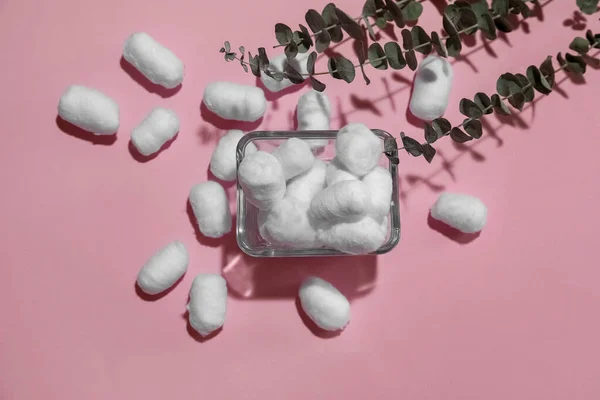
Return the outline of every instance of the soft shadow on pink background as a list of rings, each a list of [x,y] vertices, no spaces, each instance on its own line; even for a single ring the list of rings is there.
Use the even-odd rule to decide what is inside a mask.
[[[599,134],[600,72],[591,68],[583,83],[559,76],[560,86],[550,97],[540,96],[516,118],[486,117],[484,138],[460,148],[441,140],[433,164],[403,155],[400,167],[402,238],[397,248],[385,256],[313,260],[257,260],[241,255],[232,236],[213,242],[197,236],[185,203],[191,185],[206,180],[208,161],[216,140],[227,126],[213,126],[200,109],[203,88],[213,79],[255,84],[255,78],[235,63],[226,64],[218,52],[224,40],[253,49],[274,44],[273,25],[279,21],[297,27],[308,8],[323,9],[322,0],[230,2],[136,0],[76,1],[3,0],[0,4],[1,96],[0,201],[0,399],[138,399],[190,398],[233,399],[408,399],[415,400],[596,399],[600,397],[600,337],[597,240],[600,235]],[[504,38],[485,44],[478,35],[454,62],[455,83],[446,117],[457,125],[462,119],[457,109],[460,98],[494,90],[496,77],[505,72],[519,72],[568,47],[569,41],[585,27],[600,31],[597,15],[584,21],[574,15],[576,0],[548,1],[541,13]],[[395,133],[423,134],[406,115],[413,72],[367,70],[373,83],[367,87],[359,77],[350,85],[324,77],[333,106],[332,128],[357,121]],[[121,106],[121,125],[116,140],[97,139],[56,119],[56,107],[62,91],[73,82],[98,88],[114,98]],[[186,63],[186,78],[177,93],[164,93],[150,86],[121,63],[122,43],[133,31],[146,31],[170,48]],[[352,301],[352,322],[341,335],[333,337],[319,333],[296,308],[296,286],[308,274],[320,275],[339,287]],[[208,341],[190,334],[184,315],[190,282],[200,272],[223,272],[231,286],[226,327]],[[133,285],[139,268],[156,249],[175,238],[186,243],[191,259],[189,271],[173,290],[159,299],[140,298]],[[443,189],[481,196],[490,209],[489,223],[479,237],[463,240],[429,220],[429,208]],[[181,118],[181,132],[168,148],[149,161],[129,152],[129,133],[155,105],[173,108]],[[294,106],[306,87],[282,97],[272,96],[267,113],[256,129],[292,129]],[[421,23],[428,31],[441,28],[440,2],[425,2]],[[343,0],[336,3],[353,15],[360,12],[363,1]],[[350,41],[333,50],[355,57]],[[326,68],[322,57],[316,67]]]

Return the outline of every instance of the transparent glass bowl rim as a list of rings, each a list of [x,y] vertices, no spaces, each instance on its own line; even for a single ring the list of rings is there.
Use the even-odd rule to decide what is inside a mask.
[[[246,200],[239,181],[236,176],[237,211],[236,226],[236,238],[238,246],[245,254],[254,257],[295,257],[350,256],[350,254],[327,248],[293,249],[273,249],[269,251],[258,251],[249,245],[244,240],[246,229],[244,225],[246,212]],[[246,146],[254,141],[283,140],[294,138],[335,140],[338,132],[337,130],[329,130],[325,131],[254,131],[243,136],[238,143],[236,151],[237,168],[244,158]],[[399,208],[398,165],[388,162],[388,166],[392,179],[392,202],[388,216],[390,229],[388,241],[372,254],[384,254],[392,250],[399,243],[401,226]],[[371,131],[383,141],[388,138],[396,139],[387,132],[380,129],[371,129]]]

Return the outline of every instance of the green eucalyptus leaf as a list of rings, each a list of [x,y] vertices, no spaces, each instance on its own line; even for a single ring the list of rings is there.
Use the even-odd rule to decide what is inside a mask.
[[[404,15],[404,20],[409,21],[416,21],[421,16],[423,9],[423,5],[414,0],[410,0],[402,9],[403,17]]]
[[[543,63],[539,66],[540,71],[545,77],[549,85],[550,89],[554,87],[555,81],[555,74],[554,69],[552,63],[552,58],[551,56],[547,56],[547,57]]]
[[[459,25],[460,17],[460,8],[455,4],[450,4],[445,7],[444,12],[444,16],[458,29],[460,29]]]
[[[388,63],[386,59],[386,54],[382,47],[379,43],[375,42],[370,45],[368,49],[368,58],[371,65],[375,68],[381,70],[386,70],[388,67]]]
[[[588,40],[588,44],[591,46],[594,46],[596,39],[594,33],[590,30],[588,29],[586,32],[586,39]]]
[[[505,97],[510,95],[514,93],[517,93],[521,91],[521,85],[517,77],[513,74],[509,73],[505,73],[500,76],[497,81],[496,90],[500,95]]]
[[[438,135],[436,131],[433,127],[433,126],[427,123],[425,123],[425,127],[424,131],[425,139],[428,143],[433,143],[438,139]]]
[[[317,52],[321,53],[326,50],[329,46],[331,42],[331,37],[328,31],[327,30],[323,30],[318,34],[316,35],[315,40],[315,48]]]
[[[330,58],[328,62],[328,68],[330,75],[336,79],[340,79],[350,83],[354,80],[355,76],[355,69],[353,64],[351,61],[340,55],[337,55]]]
[[[447,134],[451,131],[452,127],[451,123],[446,119],[441,117],[436,119],[432,120],[432,125],[435,130],[437,134],[438,138],[440,138]]]
[[[580,10],[585,14],[591,15],[591,14],[595,13],[598,7],[599,1],[600,0],[577,0],[576,3]]]
[[[546,78],[540,70],[536,66],[532,65],[528,67],[526,72],[528,80],[532,83],[534,88],[539,92],[546,95],[550,94],[552,90],[552,87]]]
[[[394,0],[385,0],[385,8],[386,6],[388,12],[392,17],[397,27],[402,28],[405,26],[405,21],[403,12]]]
[[[561,52],[559,52],[556,57],[559,64],[561,68],[566,68],[566,65],[567,63],[563,56]]]
[[[298,47],[294,41],[291,41],[285,46],[284,51],[287,59],[289,60],[293,59],[297,56],[298,52]]]
[[[413,41],[413,39],[411,33],[408,29],[402,29],[401,33],[403,42],[403,46],[405,50],[412,50],[414,46]]]
[[[453,127],[450,132],[450,136],[452,140],[458,143],[463,143],[472,140],[473,138],[457,127]]]
[[[269,60],[266,54],[266,51],[264,47],[262,47],[258,49],[258,58],[259,66],[262,71],[266,70],[269,66]]]
[[[363,16],[368,17],[366,16],[375,17],[376,15],[377,7],[374,0],[366,0],[365,4],[363,5],[362,14]]]
[[[393,137],[386,137],[384,140],[384,152],[387,153],[393,153],[397,152],[398,148],[396,139]]]
[[[497,37],[497,29],[493,18],[490,13],[485,13],[478,17],[478,24],[486,39],[491,40],[495,40]]]
[[[507,0],[492,0],[491,7],[494,12],[495,13],[501,16],[505,16],[508,15],[509,9],[509,1]]]
[[[477,106],[481,109],[484,114],[491,114],[493,111],[492,103],[491,100],[488,95],[482,92],[478,92],[474,97],[474,101]]]
[[[573,55],[569,53],[566,53],[565,56],[567,64],[567,70],[580,75],[585,73],[587,66],[583,57],[577,55]]]
[[[443,27],[446,32],[449,36],[454,36],[458,35],[458,31],[456,27],[452,21],[446,16],[448,15],[444,15],[443,18]]]
[[[492,104],[495,112],[502,115],[510,115],[511,113],[510,109],[508,107],[503,101],[498,94],[493,94],[491,98]]]
[[[478,28],[478,22],[476,14],[469,8],[465,7],[461,7],[459,10],[459,26],[461,30],[465,30],[465,34],[471,35],[477,32]]]
[[[377,41],[377,37],[373,28],[369,20],[366,16],[362,16],[362,18],[364,22],[370,37],[372,41]]]
[[[277,23],[275,26],[275,33],[277,42],[281,45],[285,45],[290,42],[293,38],[293,33],[291,29],[286,25],[282,23]]]
[[[412,71],[416,70],[418,66],[418,62],[416,56],[416,54],[414,50],[409,50],[409,51],[405,53],[405,58],[408,66]]]
[[[460,53],[462,49],[462,44],[459,36],[450,36],[446,41],[446,47],[448,51],[449,56],[454,57],[458,56]]]
[[[310,82],[313,89],[317,91],[322,92],[324,91],[326,87],[325,84],[324,84],[315,78],[311,76],[310,78]]]
[[[261,71],[259,65],[259,61],[258,56],[252,56],[250,52],[248,52],[248,59],[249,57],[248,63],[249,61],[251,71],[254,76],[259,77],[261,76]]]
[[[499,18],[494,18],[494,23],[496,27],[499,31],[507,33],[512,32],[513,28],[509,21],[504,17],[497,17]]]
[[[286,76],[291,82],[295,84],[299,84],[304,82],[304,77],[290,64],[292,63],[286,63],[285,70]]]
[[[336,7],[333,3],[329,3],[323,8],[322,16],[327,25],[328,31],[331,37],[331,42],[338,43],[343,40],[343,33],[339,25],[340,23],[335,12]]]
[[[590,45],[587,39],[580,37],[575,37],[569,46],[570,49],[582,55],[587,54],[590,48]]]
[[[467,117],[476,119],[481,117],[483,114],[481,108],[474,102],[468,99],[464,98],[460,100],[459,107],[460,112]]]
[[[231,49],[230,42],[225,40],[224,45],[225,52],[229,53]]]
[[[482,138],[481,137],[483,132],[482,129],[482,125],[480,121],[476,119],[467,119],[464,123],[464,128],[467,133],[472,137],[476,139]]]
[[[384,49],[389,65],[392,69],[399,70],[404,68],[407,64],[405,59],[403,55],[402,49],[400,47],[397,42],[391,41],[384,44]]]
[[[429,164],[430,163],[431,163],[436,153],[436,149],[428,143],[423,146],[422,145],[423,151],[423,156]]]
[[[235,60],[236,56],[236,53],[226,53],[225,56],[225,60],[229,62]]]
[[[432,47],[431,38],[427,34],[423,28],[417,25],[415,25],[411,30],[412,41],[414,46],[414,50],[419,52],[423,54],[428,54],[432,52]]]
[[[325,21],[319,12],[313,9],[309,9],[305,15],[305,19],[308,25],[312,32],[316,34],[326,28],[326,24]]]
[[[525,98],[524,94],[520,92],[516,92],[507,97],[507,101],[514,107],[518,109],[520,111],[522,111],[524,103],[525,103]]]
[[[387,25],[388,22],[382,17],[378,17],[375,22],[375,23],[380,29],[384,29]]]
[[[444,43],[440,40],[440,36],[437,32],[433,31],[431,34],[431,40],[432,44],[438,55],[439,55],[445,58],[448,57],[448,52]]]
[[[348,35],[354,39],[359,40],[363,40],[365,35],[362,26],[344,12],[338,8],[336,8],[335,13],[340,22],[341,28],[348,33]]]
[[[521,91],[524,96],[526,102],[530,102],[534,100],[535,94],[532,84],[525,75],[519,73],[515,75],[521,84]]]
[[[302,41],[303,46],[299,45],[299,52],[302,53],[306,53],[310,48],[313,44],[313,41],[311,35],[308,30],[304,25],[300,24],[299,25],[301,32],[300,37]]]
[[[313,75],[315,72],[315,64],[317,57],[317,52],[314,51],[310,53],[307,59],[307,71],[309,75]]]
[[[264,73],[268,76],[279,82],[281,82],[284,78],[284,74],[280,72],[265,70]]]
[[[407,136],[402,136],[402,141],[404,149],[410,154],[416,157],[422,155],[423,153],[423,148],[419,142],[412,138]]]

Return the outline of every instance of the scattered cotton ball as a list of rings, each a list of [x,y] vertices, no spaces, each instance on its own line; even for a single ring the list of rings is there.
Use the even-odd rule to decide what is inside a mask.
[[[336,157],[327,164],[326,171],[326,182],[328,187],[336,183],[344,181],[353,180],[359,180],[356,176],[346,170]]]
[[[162,248],[149,259],[138,273],[137,280],[137,285],[146,293],[150,295],[155,295],[169,288],[183,276],[187,269],[189,261],[189,256],[184,244],[178,241],[174,241]]]
[[[179,119],[174,111],[164,108],[158,107],[153,109],[149,115],[131,132],[131,141],[136,148],[142,155],[147,156],[159,151],[163,145],[174,137],[179,130],[180,123]]]
[[[212,82],[205,89],[203,97],[203,101],[207,108],[214,113],[224,119],[251,122],[258,120],[264,115],[266,108],[266,100],[263,90],[257,87],[227,82]]]
[[[187,307],[190,325],[201,335],[206,336],[220,328],[224,325],[227,309],[227,287],[225,279],[221,276],[217,274],[199,274],[193,280],[189,295],[190,299]]]
[[[237,154],[236,156],[237,145],[239,141],[243,136],[243,132],[240,130],[230,130],[224,135],[220,139],[212,154],[210,162],[210,171],[218,178],[224,181],[232,181],[236,179],[237,163]],[[256,146],[250,142],[245,146],[245,154],[250,154],[257,151]]]
[[[356,123],[352,123],[347,125],[339,131],[336,140],[336,157],[347,170],[360,178],[376,166],[383,150],[383,146],[382,142],[369,128],[362,124]]]
[[[310,91],[302,95],[298,101],[297,110],[298,130],[307,130],[311,131],[330,130],[331,105],[329,99],[325,93],[314,90]],[[330,142],[326,139],[305,139],[311,148],[318,148],[326,146]]]
[[[61,118],[70,123],[82,129],[90,132],[96,135],[114,134],[119,128],[119,108],[117,104],[114,100],[97,90],[79,85],[70,85],[61,96],[58,106],[58,113]]]
[[[286,189],[284,174],[282,167],[278,160],[271,154],[262,151],[258,151],[245,156],[239,166],[238,173],[238,180],[249,202],[253,204],[260,209],[269,209],[284,197]]]
[[[325,188],[326,162],[316,158],[312,167],[307,171],[295,177],[288,182],[285,195],[285,198],[294,198],[304,203],[309,204],[315,195],[323,189]]]
[[[318,326],[322,329],[329,331],[334,331],[342,329],[349,323],[350,317],[350,304],[346,297],[328,282],[316,277],[309,277],[303,281],[299,290],[299,296],[302,308],[309,318]]]
[[[310,209],[311,214],[316,220],[326,222],[335,222],[348,219],[355,219],[365,214],[370,207],[370,196],[367,186],[361,181],[356,180],[354,181],[343,181],[335,184],[324,189],[315,196],[311,202]]]
[[[446,192],[441,194],[434,205],[431,210],[431,216],[435,219],[441,221],[450,226],[464,233],[475,233],[481,231],[485,225],[487,220],[487,208],[481,200],[473,196]]]
[[[410,103],[410,109],[413,115],[423,120],[430,121],[440,117],[443,115],[448,105],[450,92],[452,87],[453,75],[452,65],[444,58],[438,57],[434,55],[430,55],[422,61],[416,74],[414,82],[414,86]]]
[[[365,254],[374,252],[384,244],[387,234],[388,222],[386,216],[381,223],[369,216],[366,216],[357,221],[343,222],[334,224],[329,226],[325,225],[319,226],[317,230],[317,239],[321,244],[345,253],[352,254]]]
[[[176,88],[183,80],[185,72],[183,62],[170,50],[158,42],[145,32],[138,32],[129,36],[125,43],[123,51],[123,57],[127,61],[143,74],[149,80],[168,89]]]
[[[382,217],[388,214],[390,209],[393,189],[392,178],[388,169],[377,166],[373,170],[363,177],[362,181],[367,185],[371,200],[371,209],[369,210],[370,214],[376,217]]]
[[[294,59],[288,60],[285,53],[279,55],[271,59],[269,63],[270,68],[269,69],[274,72],[283,73],[288,64],[295,68],[300,74],[307,74],[307,61],[310,53],[306,52],[307,53],[298,53]],[[274,78],[270,77],[263,73],[261,76],[261,81],[268,90],[272,92],[278,92],[294,85],[289,79],[285,78],[280,81],[275,80]]]
[[[309,205],[294,198],[284,198],[271,209],[267,212],[263,211],[258,219],[260,233],[263,238],[274,243],[292,247],[313,247],[316,243],[316,231],[312,220],[308,211]]]
[[[232,223],[232,218],[226,193],[224,189],[218,182],[208,181],[193,186],[189,195],[189,201],[197,221],[199,229],[203,235],[213,238],[219,238],[231,231]]]
[[[289,138],[273,150],[272,155],[278,160],[282,167],[284,175],[286,181],[308,170],[313,165],[315,158],[308,144],[303,140],[296,138]]]

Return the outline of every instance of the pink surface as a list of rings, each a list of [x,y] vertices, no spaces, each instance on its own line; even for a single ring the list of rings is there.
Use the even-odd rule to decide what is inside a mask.
[[[0,399],[159,399],[170,398],[245,399],[490,399],[600,399],[600,345],[598,248],[600,203],[599,71],[590,70],[582,85],[558,75],[559,89],[504,124],[489,115],[485,137],[460,150],[446,140],[438,144],[440,155],[432,164],[405,156],[401,157],[402,239],[395,251],[380,257],[262,262],[241,256],[232,238],[213,240],[197,239],[186,205],[189,187],[207,179],[208,159],[220,131],[202,119],[199,107],[204,86],[214,79],[253,84],[255,79],[234,63],[226,64],[217,50],[225,39],[250,49],[274,44],[274,23],[300,24],[308,7],[323,9],[324,0],[296,2],[263,0],[230,2],[135,0],[0,0],[1,100],[0,199]],[[455,84],[447,117],[456,124],[462,120],[457,109],[461,97],[494,90],[496,78],[503,72],[523,72],[527,66],[565,49],[576,32],[562,23],[575,11],[575,0],[550,1],[543,9],[543,22],[532,17],[524,28],[483,48],[480,38],[455,65]],[[422,131],[408,123],[405,116],[413,73],[369,70],[373,83],[367,88],[360,79],[351,85],[325,78],[334,107],[334,129],[354,120],[397,134],[402,129],[420,137]],[[122,44],[130,32],[144,30],[172,49],[186,64],[187,75],[179,93],[152,93],[125,72],[120,61]],[[95,143],[91,137],[56,121],[56,107],[62,91],[73,82],[96,87],[114,98],[121,106],[121,127],[114,143]],[[337,338],[319,334],[298,313],[294,299],[300,279],[313,272],[331,281],[352,299],[352,322]],[[225,328],[210,340],[202,341],[189,332],[183,315],[190,283],[197,273],[223,270],[231,289]],[[446,237],[428,218],[428,211],[442,189],[481,196],[489,207],[489,223],[483,233],[470,243]],[[153,302],[140,297],[133,286],[138,269],[157,248],[176,238],[186,243],[192,260],[187,275],[169,294]],[[181,132],[169,148],[147,163],[133,157],[128,147],[129,133],[154,105],[174,108],[181,118]],[[271,102],[265,119],[255,129],[289,129],[299,91]],[[427,29],[440,28],[440,13],[427,1],[422,22]],[[343,0],[340,7],[358,14],[363,1]],[[588,27],[599,31],[598,16],[588,17]],[[353,54],[349,44],[340,51]]]

